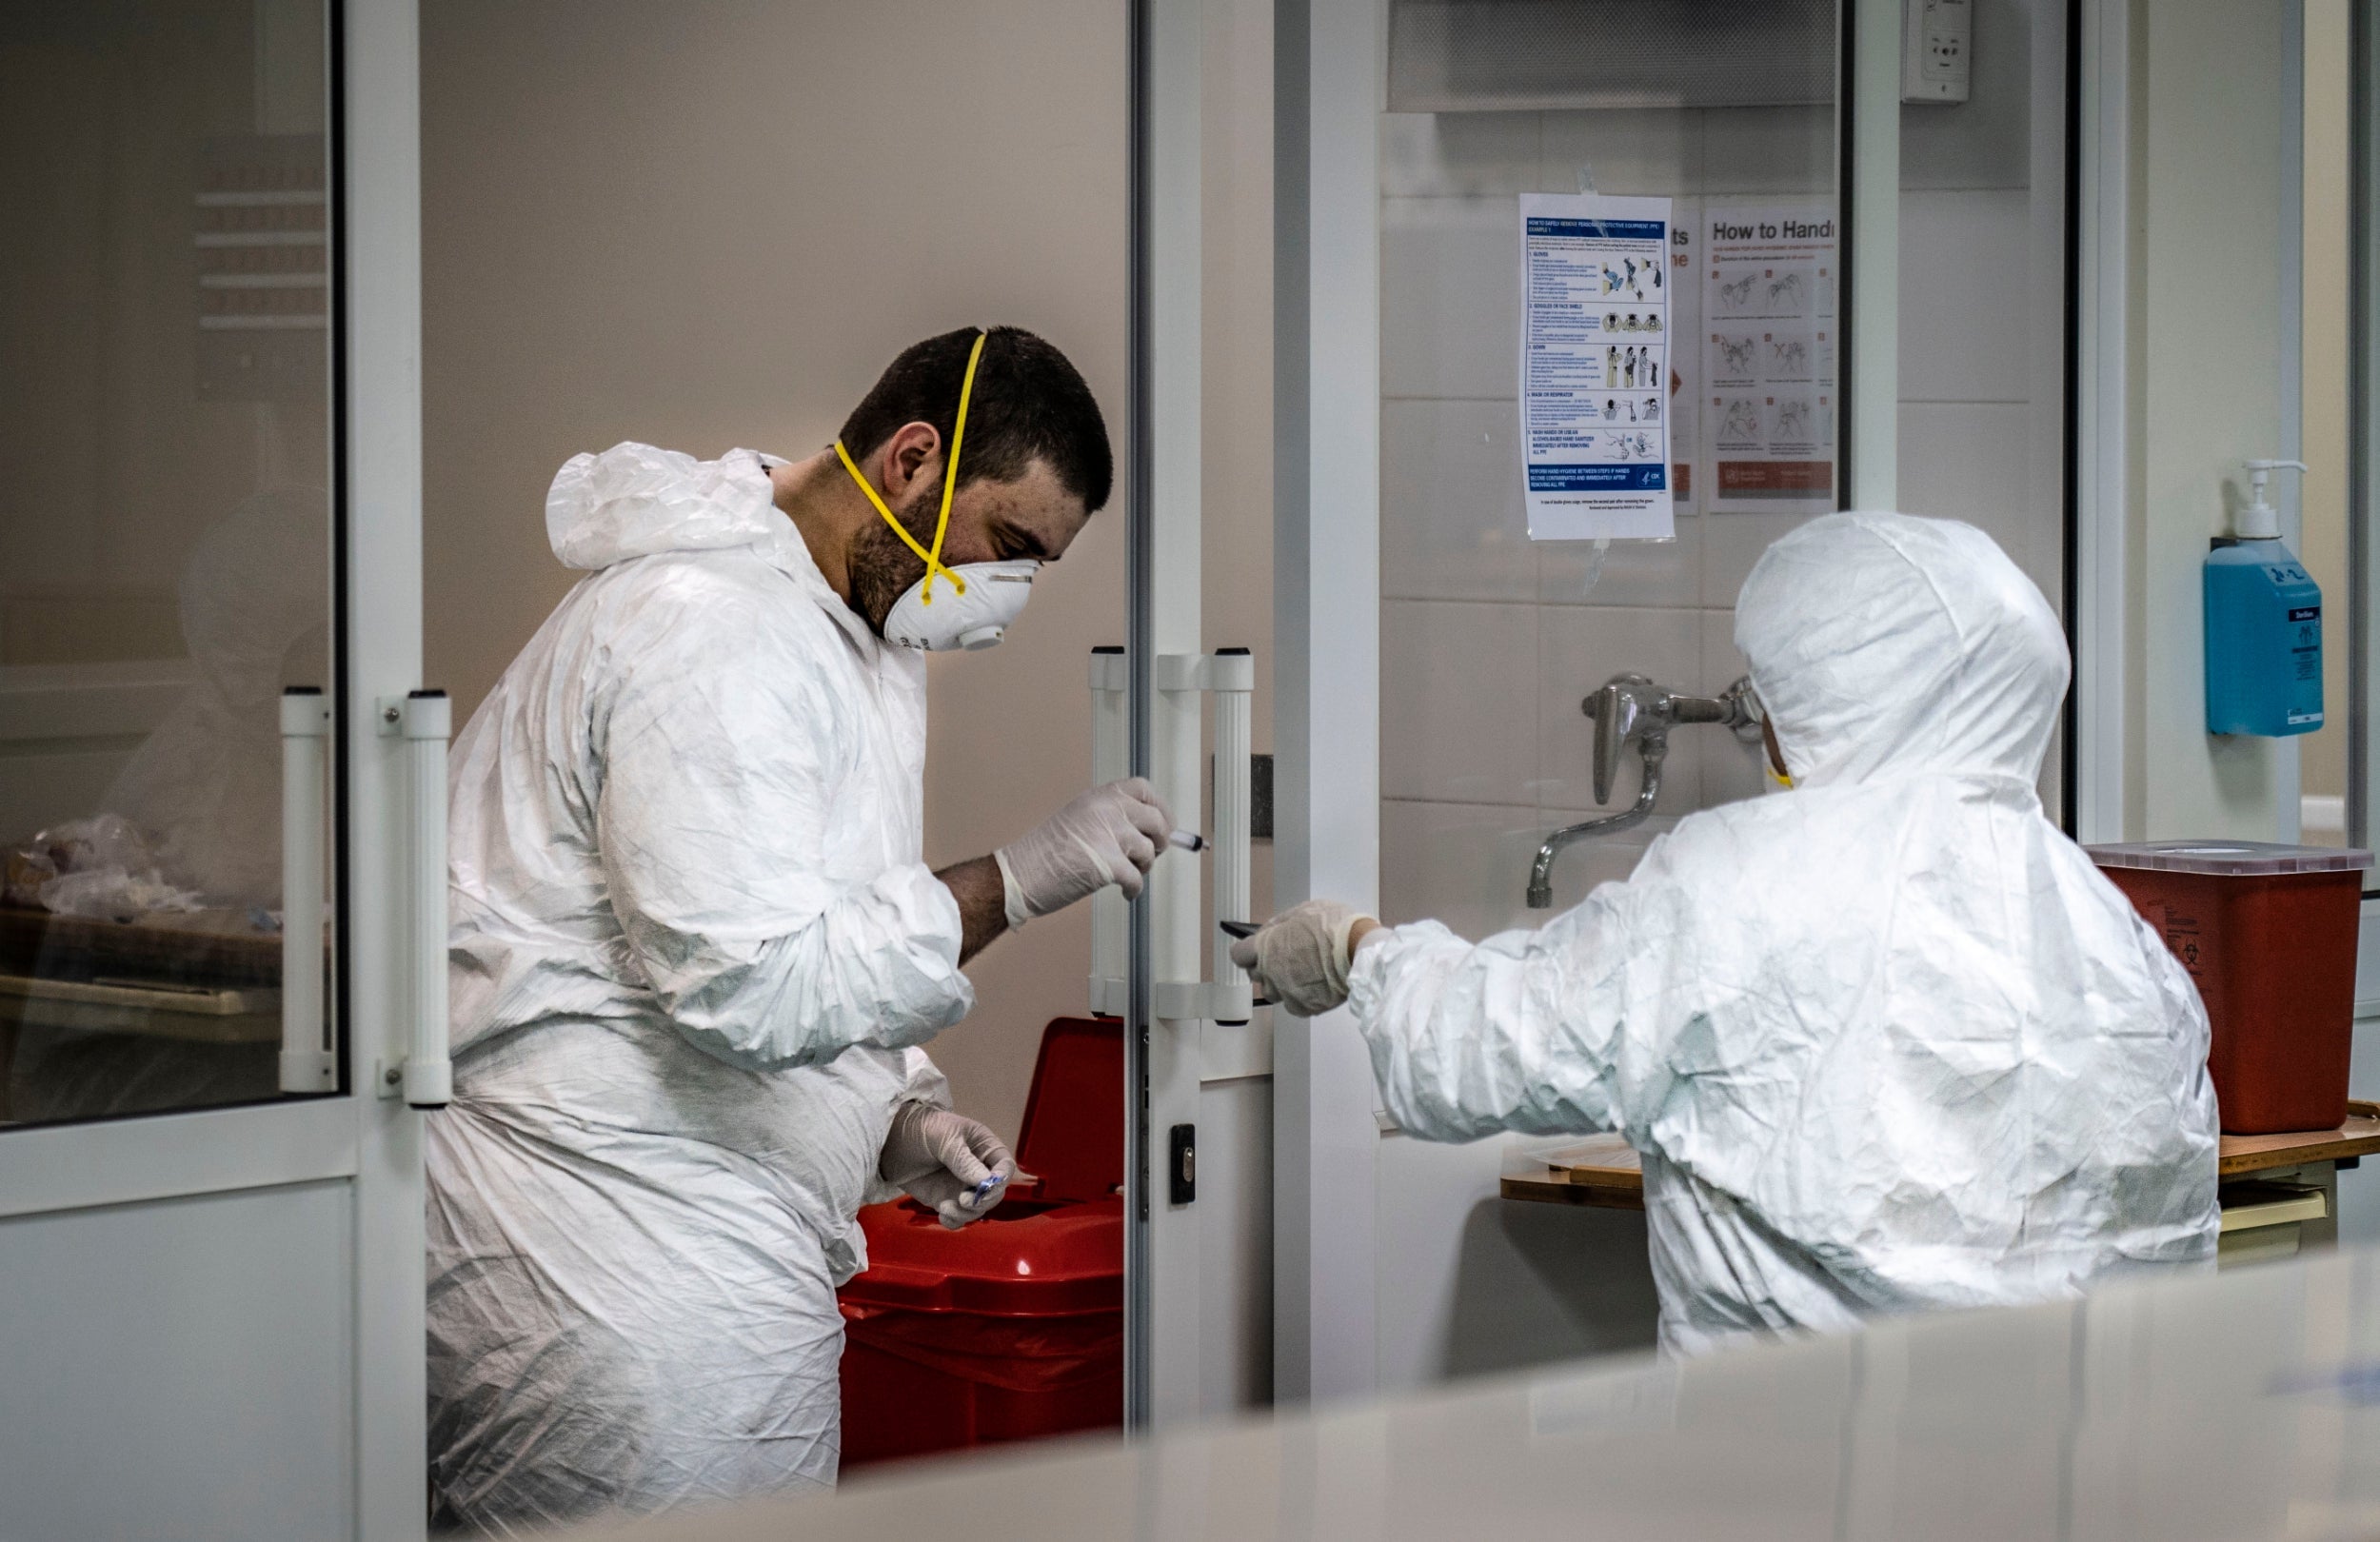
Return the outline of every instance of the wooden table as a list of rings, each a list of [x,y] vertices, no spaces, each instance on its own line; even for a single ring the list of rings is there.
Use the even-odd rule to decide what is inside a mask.
[[[1508,1150],[1501,1174],[1500,1193],[1508,1200],[1640,1211],[1643,1207],[1642,1176],[1637,1153],[1618,1136],[1603,1135],[1556,1147]],[[2328,1131],[2221,1137],[2219,1172],[2224,1180],[2339,1162],[2380,1152],[2380,1104],[2352,1100],[2346,1123]],[[1562,1164],[1549,1166],[1548,1156]]]

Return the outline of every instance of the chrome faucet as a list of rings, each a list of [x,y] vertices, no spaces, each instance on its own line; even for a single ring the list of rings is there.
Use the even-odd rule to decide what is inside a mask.
[[[1749,678],[1740,678],[1715,699],[1675,694],[1640,674],[1618,674],[1582,701],[1582,713],[1596,722],[1593,783],[1596,801],[1607,803],[1628,745],[1636,744],[1644,770],[1639,794],[1629,809],[1556,830],[1537,851],[1526,896],[1529,909],[1551,908],[1553,865],[1562,849],[1584,838],[1617,833],[1638,824],[1651,814],[1657,798],[1671,727],[1686,723],[1717,723],[1730,729],[1740,741],[1752,742],[1760,737],[1760,712]]]

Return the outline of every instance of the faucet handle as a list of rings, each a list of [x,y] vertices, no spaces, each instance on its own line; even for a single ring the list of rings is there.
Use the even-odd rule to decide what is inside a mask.
[[[1582,702],[1582,712],[1597,723],[1593,766],[1593,790],[1597,804],[1608,804],[1620,762],[1628,744],[1655,725],[1652,720],[1657,716],[1654,697],[1664,695],[1648,678],[1633,674],[1616,675]]]

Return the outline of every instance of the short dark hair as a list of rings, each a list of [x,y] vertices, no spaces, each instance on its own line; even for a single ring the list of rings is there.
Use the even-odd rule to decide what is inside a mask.
[[[1062,486],[1094,511],[1105,504],[1113,484],[1113,460],[1102,415],[1083,377],[1060,350],[1034,333],[1013,326],[988,327],[971,398],[959,480],[961,486],[984,478],[1006,482],[1021,477],[1036,459],[1047,462]],[[902,350],[841,427],[841,441],[856,461],[871,455],[907,423],[923,421],[936,428],[946,449],[952,437],[966,366],[979,328],[968,327],[926,339]]]

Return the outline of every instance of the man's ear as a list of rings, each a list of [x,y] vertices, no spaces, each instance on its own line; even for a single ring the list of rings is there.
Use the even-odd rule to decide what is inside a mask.
[[[914,421],[904,425],[887,441],[882,457],[880,473],[887,501],[897,501],[906,495],[908,487],[926,466],[937,462],[941,445],[938,430],[929,424]]]

